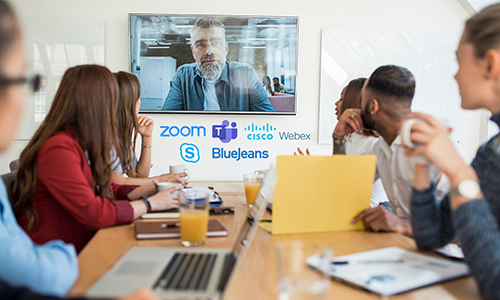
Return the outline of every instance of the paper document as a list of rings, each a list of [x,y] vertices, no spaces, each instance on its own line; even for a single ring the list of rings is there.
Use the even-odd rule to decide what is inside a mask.
[[[404,292],[425,286],[469,275],[470,271],[466,264],[461,262],[457,262],[409,251],[396,247],[390,247],[376,250],[358,253],[334,258],[330,266],[329,274],[334,277],[346,282],[350,284],[383,296],[388,296]],[[319,265],[319,255],[315,255],[307,258],[307,264],[317,269]]]

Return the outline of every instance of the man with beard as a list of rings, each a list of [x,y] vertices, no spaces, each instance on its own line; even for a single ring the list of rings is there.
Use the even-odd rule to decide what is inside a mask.
[[[404,148],[399,134],[401,122],[412,114],[411,105],[415,89],[415,79],[410,71],[399,66],[390,65],[377,68],[365,83],[361,92],[362,100],[361,109],[347,109],[340,118],[333,133],[334,145],[334,154],[345,154],[344,136],[349,133],[356,132],[360,133],[363,129],[374,130],[382,137],[375,143],[362,150],[363,154],[377,154],[377,168],[375,180],[380,177],[390,202],[392,212],[382,206],[366,209],[353,219],[352,224],[364,219],[366,228],[374,231],[397,232],[409,236],[413,235],[410,220],[410,209],[414,171],[414,164],[404,153]],[[432,176],[437,185],[437,194],[440,199],[445,196],[449,188],[448,180],[433,167]]]
[[[228,51],[228,44],[225,39],[225,26],[219,19],[212,17],[201,17],[195,22],[191,37],[191,48],[195,63],[183,65],[177,71],[168,95],[162,110],[216,111],[274,111],[260,80],[253,67],[246,63],[226,62],[226,58]]]

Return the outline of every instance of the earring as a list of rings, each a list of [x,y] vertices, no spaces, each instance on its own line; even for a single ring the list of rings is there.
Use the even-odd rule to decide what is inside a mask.
[[[371,111],[371,114],[374,114],[374,111]]]

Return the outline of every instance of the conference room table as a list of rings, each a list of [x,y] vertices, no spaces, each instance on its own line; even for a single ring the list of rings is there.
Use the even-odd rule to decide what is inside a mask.
[[[243,259],[226,288],[223,299],[233,300],[246,299],[278,299],[277,285],[278,281],[275,258],[275,246],[278,242],[299,240],[304,243],[306,255],[315,254],[321,251],[326,244],[332,246],[336,256],[394,246],[413,251],[418,251],[413,239],[394,233],[378,233],[362,231],[317,233],[286,235],[272,235],[259,227]],[[136,240],[134,234],[134,224],[100,229],[79,255],[80,276],[67,296],[81,296],[133,246],[166,247],[183,247],[179,239]],[[235,214],[209,216],[213,219],[217,219],[228,231],[227,237],[207,238],[204,247],[217,248],[232,248],[241,225],[246,221],[247,210],[242,182],[234,181],[192,181],[188,186],[213,186],[223,199],[225,206],[234,206]],[[390,299],[480,299],[477,286],[472,277],[468,276],[443,283],[422,288],[390,297]],[[380,299],[379,296],[331,280],[328,299]],[[304,276],[312,278],[320,278],[319,274],[310,268]],[[149,222],[152,220],[140,219],[135,222]]]

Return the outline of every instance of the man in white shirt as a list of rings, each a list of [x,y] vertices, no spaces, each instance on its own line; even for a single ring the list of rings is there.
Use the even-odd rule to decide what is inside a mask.
[[[411,105],[415,89],[415,79],[410,71],[401,67],[389,65],[380,67],[372,73],[362,89],[362,109],[347,109],[340,118],[333,134],[334,140],[334,153],[345,153],[345,135],[354,132],[362,132],[363,128],[377,131],[381,137],[378,141],[363,150],[365,154],[377,154],[377,166],[376,179],[381,178],[385,190],[391,204],[392,212],[382,206],[367,209],[353,219],[353,223],[364,220],[366,228],[375,231],[381,231],[398,232],[409,236],[413,235],[410,220],[411,189],[414,173],[414,166],[408,157],[404,155],[404,151],[399,134],[401,122],[407,117],[411,115]],[[438,197],[442,199],[450,187],[447,178],[435,170],[432,175],[437,184]]]

